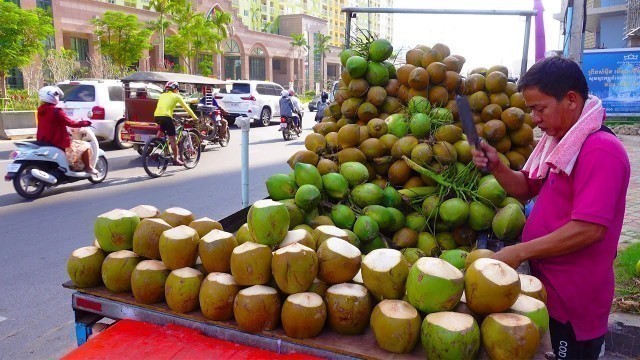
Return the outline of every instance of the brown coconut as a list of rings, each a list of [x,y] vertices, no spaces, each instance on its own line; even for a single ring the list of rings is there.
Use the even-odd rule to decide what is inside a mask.
[[[221,230],[215,229],[206,234],[200,241],[198,247],[198,254],[207,273],[216,272],[230,272],[230,260],[233,250],[238,244],[233,234]]]
[[[329,238],[321,244],[318,248],[317,254],[319,263],[318,278],[330,285],[351,281],[360,269],[361,261],[361,253],[359,249],[347,241],[337,238]]]
[[[546,304],[547,298],[547,293],[545,288],[541,281],[537,278],[533,276],[529,275],[519,274],[521,287],[521,293],[530,296],[539,300]]]
[[[165,285],[165,296],[166,302],[170,309],[178,313],[188,313],[198,308],[199,304],[199,291],[204,277],[201,272],[192,268],[186,267],[180,269],[174,270],[168,275]]]
[[[389,352],[402,354],[412,352],[416,346],[420,337],[421,318],[417,310],[407,302],[400,300],[382,300],[374,309],[371,315],[370,324],[379,347]]]
[[[164,220],[173,227],[176,227],[180,225],[188,225],[195,220],[194,215],[188,210],[183,208],[177,207],[174,207],[167,209],[158,216]]]
[[[286,294],[293,294],[306,291],[312,284],[317,275],[318,267],[318,258],[316,254],[312,249],[298,243],[295,243],[280,249],[273,253],[271,264],[272,274],[279,289]]]
[[[292,244],[298,243],[307,247],[315,251],[316,243],[314,238],[312,234],[308,231],[304,229],[296,229],[292,230],[289,230],[286,235],[282,242],[278,244],[277,249],[280,249]]]
[[[221,321],[229,320],[233,318],[233,306],[235,298],[240,290],[240,288],[236,283],[231,275],[226,273],[213,272],[207,275],[202,283],[199,294],[199,300],[200,308],[204,316],[210,319]]]
[[[240,291],[235,299],[233,308],[234,316],[239,328],[244,331],[251,332],[259,332],[265,330],[269,331],[275,329],[279,324],[281,312],[281,302],[277,290],[268,286],[256,285]]]
[[[200,238],[204,237],[207,234],[211,231],[215,229],[219,230],[223,230],[222,225],[217,221],[211,219],[207,217],[204,217],[193,221],[187,225],[195,230],[196,230]]]
[[[160,212],[156,207],[149,205],[139,205],[129,210],[137,214],[141,220],[148,218],[153,218],[159,216]]]
[[[146,260],[140,262],[133,271],[131,277],[131,286],[134,297],[137,302],[144,304],[152,304],[164,301],[165,297],[165,284],[170,271],[161,261],[155,260]]]
[[[481,334],[482,344],[490,359],[504,360],[521,359],[533,359],[537,351],[540,339],[538,330],[535,324],[527,317],[522,315],[509,313],[495,313],[486,317],[481,326]]]
[[[88,246],[74,250],[67,261],[67,271],[70,278],[76,287],[84,288],[97,286],[102,283],[101,272],[102,264],[106,257],[105,252],[99,248],[94,246]]]
[[[238,285],[245,286],[263,284],[267,284],[271,277],[271,267],[272,253],[269,247],[265,245],[249,242],[243,244],[234,248],[230,260],[230,269],[235,281]]]
[[[246,224],[245,222],[238,230],[235,235],[238,245],[240,245],[246,242],[255,242],[250,233],[247,222]]]
[[[195,230],[185,225],[178,225],[180,226],[164,231],[160,237],[159,244],[160,255],[162,260],[168,268],[174,270],[195,265],[198,254],[198,245],[200,238]]]
[[[363,333],[369,324],[372,310],[372,301],[367,290],[364,286],[358,284],[342,283],[330,287],[327,291],[325,301],[326,299],[329,326],[338,333],[344,335],[357,335]]]
[[[295,294],[288,296],[283,305],[281,317],[282,324],[285,334],[290,337],[299,339],[315,337],[322,331],[327,317],[327,312],[325,303],[320,295],[312,292],[304,292]]]
[[[159,260],[161,259],[159,245],[160,238],[163,232],[172,228],[173,227],[163,220],[158,218],[147,218],[142,220],[135,230],[133,237],[133,251],[143,257],[150,259]]]
[[[364,257],[361,268],[362,272],[362,279],[365,285],[375,298],[379,300],[388,299],[401,299],[405,293],[405,285],[409,270],[409,264],[400,251],[393,249],[377,249],[372,251]]]
[[[315,278],[312,284],[307,290],[307,292],[311,292],[315,293],[319,295],[323,298],[325,297],[327,289],[329,288],[329,285],[322,281],[317,278]]]
[[[345,231],[333,225],[321,225],[314,229],[312,234],[315,240],[316,246],[316,250],[323,243],[328,239],[333,237],[341,239],[348,241],[349,239],[349,234]]]
[[[465,276],[465,293],[468,305],[470,309],[479,314],[488,314],[502,312],[508,310],[515,302],[520,292],[520,278],[515,270],[501,261],[489,258],[480,258],[473,262],[467,269]]]
[[[135,268],[141,260],[139,256],[133,252],[128,250],[121,250],[109,254],[102,264],[101,273],[103,282],[108,290],[115,293],[131,292],[131,276]]]

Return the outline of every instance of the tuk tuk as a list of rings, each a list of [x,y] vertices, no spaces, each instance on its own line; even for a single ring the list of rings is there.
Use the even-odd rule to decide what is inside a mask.
[[[154,115],[159,95],[156,86],[134,87],[131,83],[141,83],[157,85],[161,88],[169,81],[177,81],[180,85],[180,94],[184,97],[185,101],[200,118],[200,124],[195,124],[204,137],[207,132],[215,131],[216,123],[202,110],[197,108],[201,98],[212,98],[222,87],[231,83],[215,79],[196,75],[161,72],[136,72],[121,79],[124,89],[125,115],[125,121],[121,135],[123,142],[133,144],[134,149],[140,153],[146,142],[157,135],[159,127],[154,121]],[[174,113],[174,117],[187,117],[187,112],[178,107]],[[228,141],[228,130],[225,139],[219,139],[220,145],[225,146]]]

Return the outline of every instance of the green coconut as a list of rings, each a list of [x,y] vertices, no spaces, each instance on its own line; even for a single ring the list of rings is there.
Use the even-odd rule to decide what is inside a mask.
[[[177,207],[166,209],[166,210],[159,215],[159,219],[160,218],[164,220],[173,227],[176,227],[180,225],[188,225],[195,220],[194,215],[188,210],[183,208]]]
[[[393,114],[388,117],[385,121],[388,127],[388,133],[394,135],[399,138],[403,137],[408,134],[409,128],[409,122],[406,117],[402,114]]]
[[[526,219],[524,214],[518,205],[514,204],[507,204],[506,206],[499,210],[493,219],[491,228],[494,234],[501,240],[509,241],[517,239],[521,235]]]
[[[479,351],[480,345],[480,330],[478,324],[471,315],[446,311],[428,314],[423,321],[421,329],[421,341],[428,359],[434,359],[469,360],[475,359]]]
[[[198,254],[207,273],[216,272],[230,272],[230,260],[233,249],[238,245],[236,240],[233,234],[220,230],[215,229],[210,232],[201,239],[198,246]]]
[[[406,219],[405,226],[419,233],[423,231],[426,227],[427,223],[427,219],[421,214],[417,212],[410,212],[406,217]]]
[[[322,191],[323,188],[322,179],[320,174],[318,170],[314,165],[302,163],[297,163],[294,168],[294,174],[296,183],[299,187],[306,184],[310,184],[315,186]]]
[[[230,260],[230,270],[236,283],[241,286],[258,285],[267,284],[271,277],[271,266],[272,252],[268,246],[260,244],[247,242],[234,248]]]
[[[401,354],[413,352],[420,338],[420,328],[421,320],[417,310],[408,303],[401,300],[384,300],[376,305],[371,315],[370,324],[379,347],[389,352]]]
[[[314,250],[298,243],[295,243],[278,250],[274,252],[271,263],[272,273],[278,287],[281,291],[287,294],[293,294],[306,291],[312,284],[318,272],[318,258]]]
[[[352,209],[345,205],[340,204],[338,205],[334,205],[331,211],[331,218],[335,225],[340,228],[345,229],[351,229],[356,221],[356,216]]]
[[[472,251],[466,256],[465,261],[465,270],[476,260],[482,258],[491,258],[494,254],[494,252],[490,250],[486,249],[477,249]]]
[[[389,72],[386,66],[378,62],[372,61],[368,63],[367,70],[365,74],[365,78],[370,85],[375,86],[385,86],[389,79]]]
[[[463,200],[459,198],[452,198],[441,202],[438,213],[441,220],[446,224],[451,227],[459,226],[467,222],[469,211],[469,204]]]
[[[423,201],[422,206],[422,213],[425,217],[429,219],[433,219],[437,214],[439,206],[441,202],[440,196],[435,194],[426,197]]]
[[[329,238],[318,246],[317,255],[319,264],[317,277],[324,282],[330,285],[337,284],[350,281],[359,271],[362,259],[360,250],[348,242],[338,238]]]
[[[408,300],[414,307],[426,313],[429,313],[452,310],[456,306],[460,299],[464,288],[464,277],[461,271],[442,259],[427,257],[419,259],[410,269],[406,285]]]
[[[106,288],[110,291],[116,293],[131,292],[131,276],[136,266],[140,263],[141,259],[138,255],[131,251],[127,250],[121,250],[109,254],[102,263],[101,272],[102,280]]]
[[[106,257],[104,251],[97,247],[93,246],[88,246],[74,250],[71,254],[67,262],[67,272],[71,280],[76,287],[85,288],[98,286],[102,283],[101,272],[102,264]]]
[[[357,218],[355,222],[353,227],[353,231],[362,242],[366,243],[370,242],[379,236],[379,225],[369,216],[364,215]]]
[[[272,247],[281,242],[284,238],[289,228],[289,212],[284,204],[272,200],[267,199],[257,201],[250,207],[247,217],[247,223],[252,237],[257,243],[266,245]]]
[[[349,57],[346,61],[346,69],[349,75],[353,79],[359,78],[364,76],[367,71],[367,61],[362,56],[354,55]]]
[[[329,197],[336,200],[340,200],[344,199],[347,195],[349,190],[349,184],[346,178],[342,175],[338,173],[329,173],[322,176],[322,179],[324,190]]]
[[[382,203],[382,205],[386,207],[399,208],[402,204],[402,196],[393,186],[388,186],[383,189],[383,193],[384,197]]]
[[[454,238],[452,233],[447,231],[442,231],[444,232],[438,232],[436,235],[436,240],[438,244],[439,247],[443,250],[452,250],[458,247],[457,246],[457,245]]]
[[[133,237],[136,227],[140,224],[140,219],[138,215],[132,211],[120,209],[115,209],[97,217],[94,224],[94,234],[102,250],[106,252],[111,252],[121,250],[128,250],[132,249],[133,243]]]
[[[468,224],[471,229],[475,231],[483,231],[487,230],[491,228],[491,224],[495,215],[495,212],[491,206],[487,205],[482,202],[474,201],[469,204]]]
[[[423,251],[418,248],[406,248],[401,250],[401,252],[403,256],[407,262],[410,268],[419,258],[427,256],[427,254]]]
[[[321,200],[321,193],[319,189],[313,185],[309,184],[301,185],[296,193],[295,197],[295,201],[296,205],[304,211],[309,211],[317,207]],[[339,176],[339,174],[334,174]]]
[[[233,318],[233,306],[234,300],[241,288],[235,282],[232,276],[226,273],[213,272],[207,275],[200,288],[199,295],[199,303],[202,314],[210,320],[225,321]]]
[[[358,54],[355,50],[351,49],[344,49],[339,55],[341,63],[343,67],[346,67],[346,63],[347,61],[350,57],[358,55]]]
[[[419,113],[415,113],[411,118],[409,125],[411,133],[415,136],[419,138],[424,138],[428,136],[431,130],[431,118],[427,114]]]
[[[504,360],[519,359],[533,359],[537,351],[540,337],[536,326],[527,316],[510,313],[496,313],[488,315],[482,323],[480,331],[483,347],[490,359]]]
[[[540,336],[547,332],[549,328],[549,314],[545,303],[535,298],[522,294],[521,293],[515,303],[509,308],[509,312],[526,316],[531,319],[538,329]]]
[[[480,184],[477,192],[482,202],[486,203],[488,205],[492,205],[496,207],[502,203],[506,196],[506,192],[495,179],[488,179],[488,180]]]
[[[529,296],[539,300],[546,304],[547,300],[547,293],[545,288],[541,281],[537,278],[533,276],[529,275],[519,274],[521,286],[521,293]]]
[[[135,268],[131,275],[131,289],[137,302],[144,304],[153,304],[165,301],[165,283],[171,271],[161,261],[155,260],[146,260],[140,262]]]
[[[156,207],[149,205],[139,205],[129,210],[131,211],[138,215],[141,220],[148,218],[153,218],[159,216],[160,212]]]
[[[389,232],[395,232],[401,229],[406,226],[405,225],[406,219],[403,213],[399,209],[392,207],[387,207],[387,210],[391,215],[393,219],[393,225],[392,225],[386,230]]]
[[[295,199],[288,199],[279,201],[285,205],[289,214],[289,231],[295,227],[304,223],[304,214],[303,210],[298,207],[295,202]],[[240,239],[237,239],[239,244],[241,244]],[[248,232],[248,226],[247,229]]]
[[[180,225],[176,227],[165,231],[161,235],[159,242],[159,246],[160,256],[163,262],[168,268],[173,270],[194,265],[198,254],[198,245],[200,238],[195,230],[185,225]]]
[[[218,221],[211,219],[207,217],[203,217],[195,220],[191,222],[188,226],[192,228],[197,231],[198,235],[202,238],[211,231],[215,229],[219,230],[223,230],[222,225]]]
[[[467,257],[469,253],[466,251],[458,249],[453,249],[451,250],[446,250],[441,254],[439,258],[446,261],[457,268],[461,270],[465,269],[465,262]]]
[[[392,249],[378,249],[372,251],[366,255],[362,261],[361,270],[363,282],[365,286],[377,300],[392,299],[401,299],[405,293],[405,285],[409,270],[409,265],[400,251]]]
[[[465,293],[468,307],[476,313],[483,315],[507,311],[516,301],[520,292],[520,278],[515,270],[501,261],[489,258],[480,258],[473,262],[467,269],[465,276]]]
[[[246,224],[245,222],[238,230],[235,235],[238,245],[240,245],[246,242],[255,242],[250,233],[247,222]]]
[[[379,226],[380,230],[387,230],[394,225],[394,218],[391,212],[385,207],[381,205],[369,205],[363,209],[363,214],[372,218]]]
[[[361,208],[364,208],[370,205],[381,205],[384,198],[383,190],[378,186],[372,183],[364,183],[366,184],[361,184],[354,187],[351,192],[351,198],[355,205]]]
[[[267,191],[272,200],[276,200],[292,199],[295,195],[297,188],[296,182],[289,176],[286,174],[274,174],[267,179],[266,183]]]
[[[431,110],[431,104],[428,99],[422,96],[413,96],[409,101],[407,107],[410,113],[416,113],[429,114]]]
[[[370,43],[369,48],[369,60],[377,62],[382,62],[388,59],[391,55],[393,51],[393,47],[389,41],[385,39],[376,39]]]
[[[435,236],[428,232],[420,232],[418,237],[417,248],[424,252],[428,256],[435,257],[440,254],[440,249],[437,241]]]
[[[268,286],[256,285],[240,291],[235,299],[233,308],[234,312],[234,316],[239,328],[244,331],[253,333],[266,330],[268,331],[273,330],[279,325],[281,314],[281,302],[277,290]]]
[[[327,316],[327,311],[325,303],[320,295],[312,292],[304,292],[288,296],[282,307],[281,319],[283,328],[286,335],[293,338],[300,339],[315,337],[322,332]]]
[[[364,286],[358,284],[344,283],[331,286],[327,291],[325,298],[327,306],[327,318],[330,328],[339,334],[344,335],[358,335],[363,333],[369,324],[372,310],[372,304],[371,299],[367,290]]]
[[[369,177],[369,172],[365,165],[359,162],[346,162],[340,165],[340,173],[347,181],[350,187],[354,187],[367,181]]]

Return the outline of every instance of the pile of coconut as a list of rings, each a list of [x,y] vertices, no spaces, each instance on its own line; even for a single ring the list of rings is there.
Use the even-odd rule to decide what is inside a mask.
[[[526,359],[535,356],[541,337],[548,329],[545,288],[534,276],[521,275],[504,263],[490,258],[493,253],[488,250],[476,250],[462,257],[454,251],[442,258],[422,256],[387,248],[374,250],[365,255],[349,241],[349,233],[335,226],[321,225],[309,232],[305,229],[289,230],[289,214],[285,204],[270,200],[259,200],[251,207],[245,225],[234,234],[224,231],[219,222],[205,217],[198,219],[187,209],[173,208],[162,211],[146,204],[129,210],[116,209],[97,217],[94,227],[95,239],[93,246],[83,247],[72,252],[67,264],[68,273],[73,283],[80,288],[104,286],[113,293],[131,293],[140,304],[166,303],[173,312],[184,313],[199,311],[207,318],[220,321],[235,321],[240,330],[251,332],[271,331],[281,326],[287,336],[300,339],[318,336],[326,329],[347,336],[361,335],[370,327],[380,348],[393,353],[424,352],[428,358],[474,359],[482,348],[493,359]],[[415,350],[420,343],[423,350]]]

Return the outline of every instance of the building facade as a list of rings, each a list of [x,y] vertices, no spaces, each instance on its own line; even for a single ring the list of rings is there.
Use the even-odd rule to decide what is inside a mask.
[[[640,36],[637,29],[640,25],[638,22],[639,1],[635,0],[586,0],[587,5],[586,24],[584,43],[585,49],[603,48],[619,48],[630,47],[639,45],[638,40]],[[565,11],[561,14],[556,14],[554,18],[564,23]],[[567,0],[563,0],[563,9],[567,9]]]

